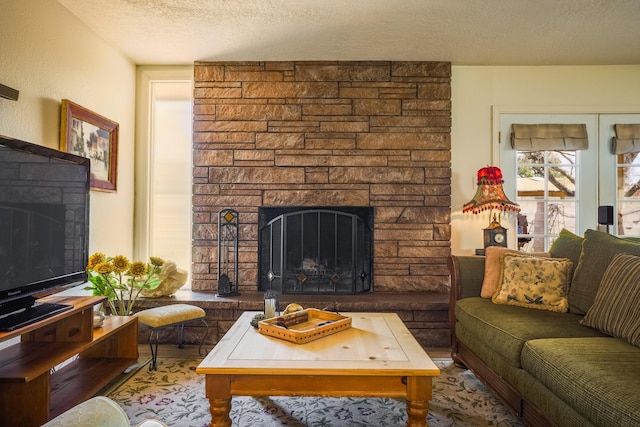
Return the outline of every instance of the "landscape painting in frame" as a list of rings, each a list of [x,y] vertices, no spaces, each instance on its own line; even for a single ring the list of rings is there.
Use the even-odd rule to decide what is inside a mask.
[[[118,123],[110,120],[66,99],[62,99],[62,106],[60,142],[60,150],[91,159],[91,188],[95,190],[116,192],[117,164]]]

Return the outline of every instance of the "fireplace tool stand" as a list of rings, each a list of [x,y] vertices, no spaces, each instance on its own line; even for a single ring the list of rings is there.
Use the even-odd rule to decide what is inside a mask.
[[[239,215],[237,211],[230,209],[223,209],[218,216],[218,258],[217,262],[218,278],[218,285],[217,296],[235,296],[240,295],[238,288],[238,235]]]

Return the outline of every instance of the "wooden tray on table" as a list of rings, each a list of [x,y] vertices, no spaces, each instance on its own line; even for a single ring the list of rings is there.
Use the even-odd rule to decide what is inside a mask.
[[[325,311],[311,308],[300,311],[260,321],[258,325],[259,332],[262,334],[286,340],[298,344],[302,344],[333,334],[351,327],[352,320],[351,317],[343,316],[333,312]]]

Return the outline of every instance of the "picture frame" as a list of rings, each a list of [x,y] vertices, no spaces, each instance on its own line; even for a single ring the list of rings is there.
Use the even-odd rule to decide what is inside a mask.
[[[67,99],[63,99],[61,115],[60,150],[66,152],[89,158],[91,162],[91,172],[90,185],[93,190],[112,192],[116,192],[117,178],[117,157],[119,124],[100,115]]]

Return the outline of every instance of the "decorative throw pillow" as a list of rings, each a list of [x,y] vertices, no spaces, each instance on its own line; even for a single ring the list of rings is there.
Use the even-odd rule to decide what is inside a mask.
[[[586,230],[582,247],[582,252],[572,280],[569,296],[570,311],[577,314],[585,314],[592,305],[604,274],[614,256],[619,253],[625,253],[640,256],[640,244],[613,236],[605,232],[593,230]]]
[[[560,232],[558,238],[555,239],[549,251],[552,257],[557,258],[567,258],[571,260],[574,266],[578,265],[579,260],[582,250],[582,246],[584,238],[577,235],[568,230],[563,228]]]
[[[567,293],[571,279],[573,266],[571,260],[563,258],[551,258],[533,257],[520,254],[507,254],[501,256],[501,271],[499,287],[492,299],[495,304],[505,304],[551,311],[564,312],[568,311]]]
[[[485,264],[484,277],[481,290],[481,297],[490,298],[494,295],[498,287],[500,276],[501,267],[500,264],[500,257],[506,253],[524,254],[522,252],[517,250],[494,246],[490,246],[485,249]],[[526,253],[528,256],[549,257],[551,253],[545,252],[541,252],[539,253]]]
[[[627,254],[616,254],[604,274],[593,303],[580,323],[596,329],[606,334],[623,339],[636,346],[640,346],[640,257]]]

